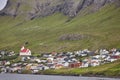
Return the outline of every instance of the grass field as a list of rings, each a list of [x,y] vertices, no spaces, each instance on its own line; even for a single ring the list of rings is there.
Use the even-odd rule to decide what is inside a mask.
[[[32,52],[35,53],[40,53],[56,51],[58,52],[65,51],[72,51],[86,48],[94,50],[96,49],[103,48],[111,48],[115,47],[116,48],[120,48],[120,24],[120,8],[115,8],[117,7],[113,6],[110,5],[103,8],[97,12],[95,13],[83,16],[78,15],[74,18],[70,20],[69,19],[68,17],[63,15],[64,14],[56,13],[50,16],[42,18],[37,18],[33,20],[29,21],[27,21],[23,20],[23,18],[19,16],[15,18],[7,16],[0,16],[0,49],[6,49],[13,50],[17,52],[18,52],[20,48],[26,41],[30,43],[27,45],[26,46],[31,49]],[[89,35],[89,37],[84,39],[78,40],[62,40],[64,41],[59,40],[60,36],[62,36],[66,34],[74,34]]]

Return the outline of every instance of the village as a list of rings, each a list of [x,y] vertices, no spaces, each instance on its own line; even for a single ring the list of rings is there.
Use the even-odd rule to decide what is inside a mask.
[[[32,54],[31,50],[26,48],[23,46],[18,54],[13,51],[8,52],[4,50],[1,50],[0,53],[0,72],[3,73],[22,73],[22,71],[28,70],[32,72],[30,73],[39,73],[37,72],[50,69],[54,69],[69,68],[80,68],[93,67],[98,66],[112,62],[116,61],[116,60],[120,59],[120,50],[119,50],[115,48],[109,50],[105,49],[95,50],[97,51],[91,51],[87,49],[71,52],[64,52],[58,53],[54,51],[50,53],[46,53],[42,54],[39,56],[32,56]],[[19,59],[19,61],[16,60]]]

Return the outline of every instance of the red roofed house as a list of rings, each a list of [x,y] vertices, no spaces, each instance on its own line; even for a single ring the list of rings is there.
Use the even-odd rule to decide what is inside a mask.
[[[31,56],[31,51],[29,49],[25,48],[23,47],[25,46],[23,46],[20,51],[20,54],[18,55],[23,56]]]

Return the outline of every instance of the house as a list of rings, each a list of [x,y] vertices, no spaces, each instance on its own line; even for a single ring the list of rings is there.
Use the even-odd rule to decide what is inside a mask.
[[[12,73],[13,72],[23,69],[19,66],[18,66],[11,68]]]
[[[0,50],[0,54],[3,55],[6,53],[6,52],[2,50],[1,52]]]
[[[4,66],[2,69],[1,67],[1,72],[4,73],[8,72],[7,71],[7,70]]]
[[[112,55],[119,56],[120,56],[120,52],[118,50],[117,52]]]
[[[100,64],[100,60],[98,59],[95,59],[91,60],[91,61],[90,65],[93,66],[99,66]]]
[[[34,60],[38,63],[41,63],[40,59],[36,59]]]
[[[80,66],[81,68],[88,67],[90,66],[91,60],[89,59],[85,59],[82,61],[82,65]]]
[[[107,61],[112,62],[116,61],[118,59],[113,58],[109,58],[108,60],[107,58]]]
[[[52,56],[56,56],[57,54],[58,53],[54,51],[50,54],[52,54]]]
[[[83,64],[79,62],[74,62],[76,63],[70,63],[69,66],[71,68],[78,68]]]
[[[92,61],[91,64],[91,66],[99,66],[100,64],[100,62],[96,61]]]
[[[47,57],[47,62],[50,63],[52,63],[54,59],[53,57],[49,57],[48,59]]]
[[[93,58],[99,59],[101,56],[100,55],[97,55],[93,56]]]
[[[105,49],[101,49],[100,51],[100,55],[106,54],[110,54],[108,53],[110,52]]]
[[[31,56],[31,51],[23,46],[20,51],[19,55],[23,57],[26,57]]]
[[[56,64],[55,67],[55,69],[59,69],[65,67],[61,64]]]
[[[6,61],[5,65],[10,65],[11,64],[10,61]]]
[[[47,67],[49,67],[49,69],[55,69],[55,65],[52,63],[47,63]]]
[[[66,62],[62,65],[65,67],[69,67],[69,62]]]
[[[88,67],[89,67],[89,63],[87,61],[83,61],[81,67],[80,65],[81,68]]]

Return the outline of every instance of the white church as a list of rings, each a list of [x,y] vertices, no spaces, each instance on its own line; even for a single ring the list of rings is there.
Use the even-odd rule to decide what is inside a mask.
[[[23,46],[22,47],[20,51],[19,55],[23,57],[27,57],[31,56],[31,51]]]

